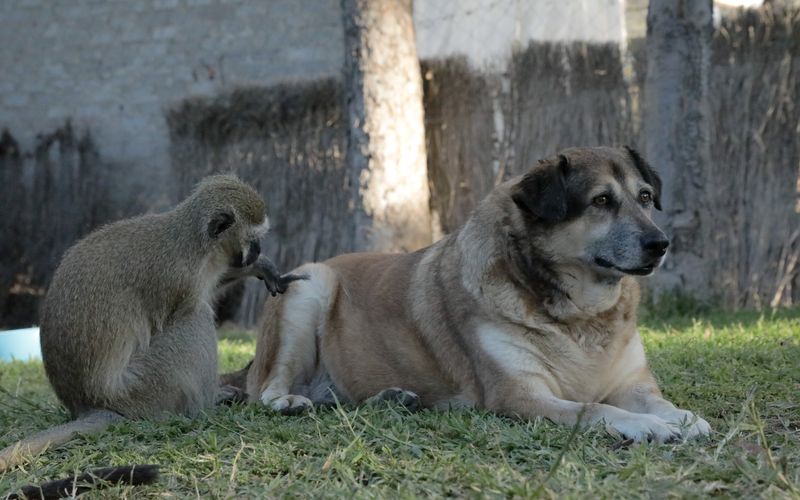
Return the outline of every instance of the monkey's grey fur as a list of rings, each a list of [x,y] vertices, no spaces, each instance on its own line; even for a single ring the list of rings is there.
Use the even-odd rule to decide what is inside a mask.
[[[50,447],[64,443],[76,433],[98,432],[120,418],[151,419],[170,413],[191,416],[213,405],[218,394],[217,345],[212,304],[220,280],[254,275],[265,281],[271,293],[283,292],[296,275],[280,276],[272,263],[260,254],[259,238],[268,227],[263,199],[253,189],[232,176],[214,176],[202,181],[191,195],[171,211],[119,221],[96,230],[67,251],[54,276],[43,306],[40,332],[44,367],[55,393],[76,420],[21,441],[0,452],[0,471]]]

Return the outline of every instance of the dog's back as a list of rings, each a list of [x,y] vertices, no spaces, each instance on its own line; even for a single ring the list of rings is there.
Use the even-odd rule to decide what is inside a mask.
[[[266,303],[255,360],[249,373],[247,391],[252,401],[273,402],[274,409],[285,410],[281,396],[289,393],[306,397],[315,403],[326,400],[331,390],[344,401],[360,402],[389,387],[410,388],[421,397],[423,405],[433,405],[442,400],[452,398],[458,389],[442,369],[441,361],[434,358],[426,337],[419,329],[412,312],[413,306],[410,293],[421,286],[413,281],[421,260],[431,251],[431,247],[410,254],[357,253],[341,255],[323,263],[306,265],[295,271],[309,275],[309,280],[298,283],[284,295]]]

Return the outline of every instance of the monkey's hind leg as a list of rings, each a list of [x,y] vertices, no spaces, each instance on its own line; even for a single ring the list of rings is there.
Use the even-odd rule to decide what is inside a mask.
[[[195,310],[175,319],[164,331],[153,336],[149,346],[132,357],[122,377],[124,387],[110,398],[109,407],[130,419],[157,418],[167,412],[191,416],[214,405],[218,392],[217,361],[217,341],[212,310],[208,304],[201,304]]]

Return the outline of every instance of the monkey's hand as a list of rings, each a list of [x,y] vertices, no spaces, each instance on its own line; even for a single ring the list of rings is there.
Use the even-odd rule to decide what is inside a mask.
[[[254,276],[264,281],[267,288],[271,295],[275,296],[279,293],[285,293],[290,283],[299,280],[305,280],[309,279],[309,275],[300,275],[292,273],[280,274],[277,268],[271,260],[261,254],[252,265],[254,272]]]

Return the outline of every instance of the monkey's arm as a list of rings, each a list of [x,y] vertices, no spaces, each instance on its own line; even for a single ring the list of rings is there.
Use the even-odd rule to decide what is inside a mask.
[[[308,279],[308,275],[300,275],[292,273],[281,274],[273,262],[265,256],[261,255],[252,264],[239,268],[231,268],[223,277],[219,286],[224,286],[236,280],[246,277],[255,277],[265,282],[266,287],[272,296],[276,296],[279,293],[284,293],[287,289],[289,284],[294,281]]]

